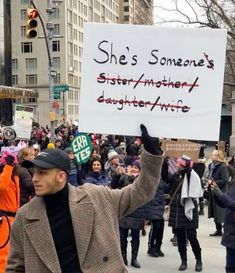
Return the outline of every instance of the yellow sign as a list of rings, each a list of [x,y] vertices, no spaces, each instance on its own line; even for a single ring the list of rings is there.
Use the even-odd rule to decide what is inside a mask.
[[[30,89],[19,88],[6,86],[0,86],[0,99],[12,99],[29,98],[38,98],[38,92],[34,90]]]

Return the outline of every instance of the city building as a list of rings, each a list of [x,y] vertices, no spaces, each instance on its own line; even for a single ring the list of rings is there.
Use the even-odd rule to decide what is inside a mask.
[[[4,1],[0,1],[0,85],[2,86],[6,85],[11,86],[11,18],[10,1],[6,0],[2,0]],[[1,96],[0,103],[0,123],[4,125],[12,125],[12,99],[6,99]]]
[[[153,12],[152,1],[148,0],[140,0],[130,1],[130,6],[128,1],[118,0],[68,0],[64,1],[52,0],[53,4],[53,11],[54,35],[52,47],[53,73],[55,74],[54,81],[54,85],[69,85],[69,91],[57,93],[53,104],[57,115],[58,123],[68,122],[69,124],[78,122],[80,89],[82,62],[84,22],[116,23],[153,24]],[[16,102],[35,106],[36,112],[35,121],[44,126],[49,124],[49,100],[48,59],[47,52],[42,25],[38,19],[37,37],[30,39],[26,37],[27,8],[31,5],[29,0],[11,0],[11,12],[14,19],[11,21],[12,27],[12,59],[12,80],[13,86],[34,89],[38,91],[39,98],[22,99]],[[45,25],[48,20],[48,15],[46,12],[48,1],[34,0],[33,2],[39,11]],[[124,22],[124,14],[128,3],[131,20]],[[120,12],[122,8],[124,13]]]
[[[129,24],[139,24],[152,25],[154,22],[154,14],[153,16],[154,11],[153,4],[153,0],[120,0],[119,3],[119,21],[120,23]]]
[[[83,27],[85,22],[89,21],[111,23],[117,23],[119,16],[119,8],[118,1],[79,0],[53,1],[54,12],[52,14],[54,26],[54,35],[52,47],[53,68],[55,75],[53,84],[58,85],[68,84],[69,90],[55,97],[55,109],[59,122],[67,121],[69,123],[74,123],[78,121],[79,105],[79,98],[81,74],[81,62],[83,47]],[[14,86],[35,89],[39,92],[39,96],[37,100],[34,98],[20,101],[23,103],[35,106],[37,112],[35,119],[39,124],[44,126],[49,123],[49,102],[48,69],[48,60],[47,51],[42,26],[38,19],[37,37],[29,40],[26,36],[26,31],[27,9],[30,5],[30,0],[21,0],[17,1],[13,0],[11,10],[14,20],[12,20],[12,54],[12,81]],[[39,11],[45,25],[48,20],[48,15],[46,11],[48,1],[34,0],[33,2]]]

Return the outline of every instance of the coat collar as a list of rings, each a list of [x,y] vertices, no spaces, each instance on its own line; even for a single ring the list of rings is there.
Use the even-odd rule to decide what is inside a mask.
[[[39,197],[35,197],[35,198],[31,200],[26,213],[26,219],[29,221],[25,228],[31,242],[34,248],[38,255],[44,263],[53,273],[57,273],[61,272],[60,266],[52,236],[49,223],[46,212],[45,204],[43,198]],[[73,224],[76,243],[79,259],[80,265],[82,265],[84,261],[86,255],[90,240],[93,228],[94,218],[94,209],[93,204],[86,190],[81,187],[77,188],[69,185],[69,204],[72,222]]]

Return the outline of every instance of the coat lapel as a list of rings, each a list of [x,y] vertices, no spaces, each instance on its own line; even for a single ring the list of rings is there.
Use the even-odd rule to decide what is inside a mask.
[[[35,250],[40,258],[52,273],[60,273],[61,271],[59,262],[50,228],[48,219],[46,213],[46,209],[42,198],[34,198],[31,203],[27,212],[28,223],[25,228],[31,242]]]
[[[89,196],[85,190],[81,188],[78,189],[74,187],[69,187],[69,203],[74,232],[76,243],[79,259],[80,265],[82,265],[86,256],[90,241],[93,228],[94,220],[94,209],[93,204]]]

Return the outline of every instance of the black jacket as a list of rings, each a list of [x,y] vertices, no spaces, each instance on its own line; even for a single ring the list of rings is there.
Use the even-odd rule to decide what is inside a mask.
[[[33,175],[33,171],[32,169],[23,167],[21,164],[19,164],[18,169],[19,180],[20,188],[20,206],[22,206],[30,201],[30,197],[31,199],[35,194],[34,188],[32,180]]]
[[[235,249],[235,183],[233,183],[229,188],[227,193],[224,193],[217,197],[216,197],[221,206],[224,206],[226,209],[225,213],[224,226],[224,233],[223,235],[221,244],[229,248]]]
[[[195,208],[193,210],[193,219],[190,221],[185,215],[185,210],[183,206],[181,204],[181,194],[182,184],[177,191],[177,192],[172,200],[172,202],[170,208],[169,226],[171,226],[175,228],[196,229],[198,228],[198,205],[196,200],[194,200],[194,204]],[[184,178],[184,177],[177,173],[172,178],[171,194],[171,199],[178,186]]]
[[[166,183],[161,179],[155,195],[154,199],[144,205],[144,211],[145,219],[148,220],[152,220],[159,219],[157,220],[163,219],[163,215],[165,204],[165,194],[164,196],[165,185]]]

